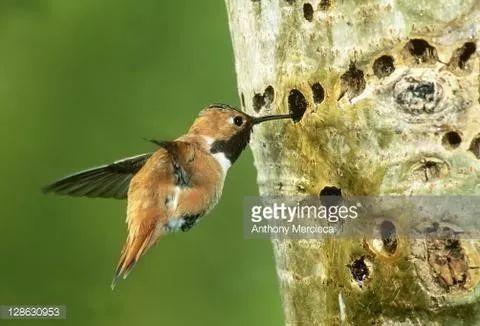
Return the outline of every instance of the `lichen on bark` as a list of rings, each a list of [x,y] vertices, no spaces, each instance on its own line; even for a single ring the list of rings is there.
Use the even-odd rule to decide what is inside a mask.
[[[261,125],[254,133],[251,144],[258,173],[258,182],[261,195],[318,195],[326,186],[336,186],[347,196],[372,195],[478,195],[480,191],[480,127],[479,82],[480,60],[477,48],[480,29],[480,2],[473,0],[361,0],[321,0],[301,1],[272,0],[242,1],[226,0],[238,81],[238,87],[244,110],[252,114],[281,113],[306,110],[298,124]],[[478,307],[480,259],[477,240],[459,239],[454,256],[439,243],[422,240],[400,239],[394,254],[381,254],[369,239],[331,239],[327,240],[278,240],[273,243],[287,324],[389,324],[401,322],[408,324],[480,323]],[[363,259],[369,274],[364,286],[360,288],[351,267],[357,259]],[[460,282],[460,273],[466,272],[468,281]]]

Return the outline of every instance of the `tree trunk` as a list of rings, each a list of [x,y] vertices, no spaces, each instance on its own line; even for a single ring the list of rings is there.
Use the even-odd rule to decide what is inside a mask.
[[[283,113],[290,111],[304,116],[298,123],[266,123],[256,128],[251,141],[261,195],[317,195],[321,192],[340,192],[346,196],[360,195],[479,194],[480,160],[479,56],[476,47],[480,24],[480,2],[476,0],[312,0],[308,2],[293,0],[226,0],[242,108],[250,114]],[[461,239],[455,259],[444,243],[429,244],[426,239],[400,242],[394,254],[387,254],[364,239],[332,239],[328,240],[274,240],[273,244],[287,325],[383,324],[479,324],[479,241]],[[362,286],[355,279],[354,264],[365,260],[369,281]]]

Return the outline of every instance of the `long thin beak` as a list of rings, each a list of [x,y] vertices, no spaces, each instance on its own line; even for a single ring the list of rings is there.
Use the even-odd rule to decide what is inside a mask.
[[[257,124],[267,121],[273,120],[284,119],[291,119],[292,117],[293,116],[289,114],[286,114],[282,115],[271,115],[259,117],[252,117],[252,121],[254,125]]]

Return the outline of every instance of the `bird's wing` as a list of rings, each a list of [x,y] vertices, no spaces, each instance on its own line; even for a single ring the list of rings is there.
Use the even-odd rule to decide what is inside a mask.
[[[152,153],[147,153],[123,159],[110,164],[88,169],[63,178],[43,188],[43,191],[47,193],[53,193],[61,195],[124,199],[126,199],[131,179],[144,165],[149,158],[151,157]]]

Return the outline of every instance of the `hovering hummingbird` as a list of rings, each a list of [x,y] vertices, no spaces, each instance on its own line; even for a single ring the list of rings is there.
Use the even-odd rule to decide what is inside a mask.
[[[188,231],[207,213],[214,207],[220,198],[227,171],[236,160],[249,142],[251,133],[254,125],[270,120],[294,118],[292,114],[252,117],[230,106],[221,104],[214,104],[203,109],[187,133],[173,141],[161,141],[151,140],[159,147],[156,151],[123,159],[110,164],[88,169],[63,178],[45,187],[44,192],[50,192],[61,195],[128,199],[126,222],[128,226],[128,235],[122,250],[112,283],[112,290],[121,276],[124,280],[140,258],[163,236],[174,231]]]

